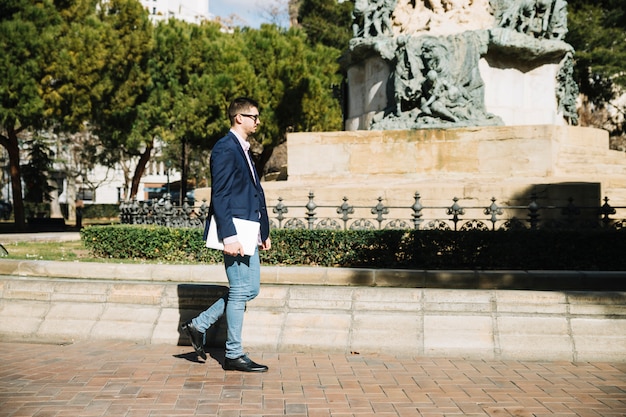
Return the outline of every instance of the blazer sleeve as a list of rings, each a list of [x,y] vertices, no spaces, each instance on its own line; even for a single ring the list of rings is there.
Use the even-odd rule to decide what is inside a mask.
[[[227,137],[218,142],[212,151],[210,160],[211,182],[211,207],[217,223],[217,232],[220,239],[236,235],[236,230],[233,221],[232,203],[235,179],[236,153],[235,155],[236,148],[228,146]]]

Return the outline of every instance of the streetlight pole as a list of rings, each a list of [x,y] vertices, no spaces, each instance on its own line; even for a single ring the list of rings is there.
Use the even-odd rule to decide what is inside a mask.
[[[186,158],[187,160],[186,153],[186,140],[183,136],[181,146],[181,184],[179,200],[179,205],[182,206],[185,200],[187,191],[187,175]]]
[[[170,173],[171,161],[168,159],[165,164],[166,166],[167,185],[167,193],[171,198],[170,185]]]

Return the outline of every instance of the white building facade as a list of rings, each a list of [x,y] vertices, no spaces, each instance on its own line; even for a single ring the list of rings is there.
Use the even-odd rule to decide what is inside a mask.
[[[140,0],[140,2],[148,11],[153,22],[163,21],[172,18],[198,24],[204,21],[212,19],[212,16],[209,12],[209,0]]]
[[[125,189],[124,171],[118,163],[115,168],[109,168],[102,166],[97,166],[87,174],[94,181],[89,185],[64,179],[58,197],[59,203],[67,204],[74,200],[81,200],[85,204],[117,204],[128,199]],[[153,155],[147,166],[139,186],[136,199],[140,201],[148,200],[162,195],[162,190],[167,188],[167,184],[175,183],[181,181],[181,172],[172,168],[168,168],[164,162],[156,160],[158,156]],[[76,188],[76,195],[72,196],[70,190]]]

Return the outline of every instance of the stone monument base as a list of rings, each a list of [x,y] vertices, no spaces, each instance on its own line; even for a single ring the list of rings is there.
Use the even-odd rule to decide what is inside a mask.
[[[423,205],[449,207],[454,196],[466,204],[489,205],[492,197],[496,197],[499,205],[528,205],[531,194],[536,192],[541,205],[567,205],[570,196],[576,205],[597,206],[606,195],[615,206],[626,202],[626,155],[622,152],[610,150],[608,132],[599,129],[552,125],[504,126],[470,128],[381,131],[358,131],[291,133],[288,137],[288,181],[264,182],[268,205],[276,206],[279,196],[288,205],[305,205],[309,191],[314,191],[316,204],[340,205],[345,196],[352,205],[374,206],[379,196],[387,206],[412,206],[415,192],[419,192]],[[196,193],[198,201],[210,198],[210,189],[198,189]]]
[[[423,199],[435,205],[449,205],[452,198],[489,202],[492,197],[510,205],[527,204],[531,193],[538,192],[543,199],[542,204],[560,204],[571,195],[597,205],[605,195],[617,202],[626,202],[626,155],[622,152],[610,150],[608,132],[598,129],[550,125],[539,125],[393,131],[363,131],[308,133],[293,133],[288,136],[288,180],[283,182],[266,182],[264,186],[269,204],[274,205],[280,196],[287,201],[306,201],[308,190],[313,190],[318,201],[338,202],[346,195],[352,204],[371,204],[380,196],[390,205],[410,205],[414,194],[417,190]]]

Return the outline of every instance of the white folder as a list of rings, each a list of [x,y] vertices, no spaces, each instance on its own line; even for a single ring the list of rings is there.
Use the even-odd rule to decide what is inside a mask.
[[[252,256],[255,252],[258,245],[258,238],[260,227],[260,223],[258,222],[236,218],[232,218],[237,232],[237,238],[243,247],[245,255]],[[211,216],[210,223],[206,243],[206,247],[212,249],[223,250],[224,246],[223,241],[218,238],[217,231],[217,225],[214,216]]]

